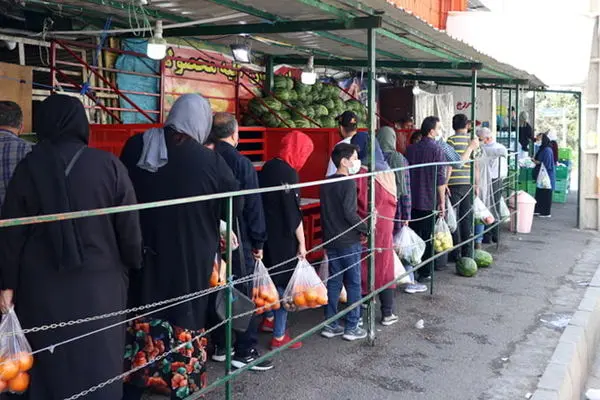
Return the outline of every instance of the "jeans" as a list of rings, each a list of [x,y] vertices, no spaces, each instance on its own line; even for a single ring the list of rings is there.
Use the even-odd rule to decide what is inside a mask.
[[[336,248],[334,249],[328,248],[327,253],[329,260],[329,278],[327,282],[328,303],[325,309],[325,318],[328,319],[334,316],[337,312],[338,304],[342,286],[345,286],[347,294],[347,301],[349,305],[356,303],[361,299],[361,257],[362,245],[358,243],[349,247],[341,249]],[[345,320],[346,323],[345,330],[351,330],[357,327],[360,319],[360,307],[356,307],[346,315]],[[333,276],[343,270],[339,275]]]
[[[284,336],[286,331],[287,317],[288,313],[282,305],[278,310],[273,311],[272,314],[274,317],[273,338],[279,338]],[[277,288],[280,298],[283,298],[285,288],[277,286]]]
[[[481,224],[476,224],[475,227],[475,242],[481,244],[483,241],[483,233],[485,229],[485,225]]]

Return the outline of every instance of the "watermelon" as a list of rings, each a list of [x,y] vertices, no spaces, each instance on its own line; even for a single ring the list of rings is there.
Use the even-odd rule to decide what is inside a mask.
[[[258,126],[261,124],[258,124],[254,118],[247,114],[242,118],[242,126]]]
[[[325,116],[320,119],[320,125],[324,128],[335,128],[337,125],[335,119],[329,116]]]
[[[310,92],[311,90],[310,86],[309,86],[297,81],[296,83],[295,81],[295,89],[298,93],[299,94],[306,94]]]
[[[329,110],[323,105],[317,105],[315,109],[315,115],[322,116],[328,116],[329,114]]]
[[[295,83],[293,79],[288,77],[287,80],[287,89],[289,90],[293,90],[295,85]]]
[[[296,101],[298,98],[298,94],[295,90],[291,90],[289,91],[288,92],[289,96],[289,100],[292,101]]]
[[[268,112],[268,110],[262,103],[258,98],[253,98],[255,99],[250,100],[248,104],[248,108],[251,112],[253,114],[259,116],[267,112]]]
[[[281,122],[280,125],[281,128],[296,128],[294,121],[287,119],[289,120],[285,120],[285,123]]]
[[[488,252],[483,250],[475,250],[474,255],[474,260],[476,263],[478,268],[485,268],[489,267],[493,263],[493,259],[492,255]]]
[[[347,101],[346,102],[346,108],[349,110],[353,111],[357,111],[364,107],[362,105],[359,101],[352,99]]]
[[[475,261],[471,258],[466,257],[462,257],[461,259],[456,262],[456,272],[460,275],[466,277],[472,277],[476,275],[477,271],[477,265]]]
[[[307,106],[306,109],[306,113],[305,115],[311,118],[315,117],[316,115],[315,108],[311,106]]]
[[[321,102],[321,104],[324,106],[329,110],[331,110],[335,109],[335,104],[333,100],[331,99],[326,99]]]
[[[273,88],[275,90],[279,90],[283,89],[287,90],[288,88],[288,82],[286,77],[282,76],[276,76],[274,77]]]
[[[289,101],[290,99],[290,91],[286,89],[278,89],[274,91],[275,96],[282,101]]]
[[[263,116],[262,119],[267,126],[268,127],[275,128],[280,126],[281,121],[273,114],[268,113]]]
[[[309,128],[311,127],[311,123],[307,120],[303,118],[301,119],[296,119],[293,121],[295,125],[295,127],[300,128]]]
[[[276,99],[270,96],[263,99],[264,103],[270,107],[273,111],[278,111],[282,109],[282,103]]]
[[[291,115],[289,111],[283,110],[279,112],[278,113],[279,117],[285,121],[287,121],[291,119]]]

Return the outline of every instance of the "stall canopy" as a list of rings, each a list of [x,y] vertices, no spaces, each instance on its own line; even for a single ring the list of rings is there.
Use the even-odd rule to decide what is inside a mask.
[[[359,70],[366,66],[368,44],[365,29],[371,27],[376,29],[378,69],[406,80],[434,80],[440,82],[470,82],[472,68],[479,69],[478,82],[493,84],[519,84],[535,88],[544,88],[543,82],[535,76],[498,61],[451,37],[408,12],[385,0],[215,0],[152,0],[142,7],[139,1],[97,0],[76,0],[56,1],[51,8],[46,1],[31,0],[27,2],[28,9],[35,5],[45,12],[50,9],[65,15],[71,13],[86,20],[91,26],[102,27],[107,15],[113,15],[113,27],[131,28],[131,22],[146,17],[150,23],[158,19],[163,20],[165,37],[194,37],[224,46],[248,40],[254,53],[263,53],[277,57],[276,62],[299,65],[305,63],[309,55],[314,55],[321,64],[334,66],[338,69]],[[202,19],[212,21],[208,24],[171,29],[167,25]],[[364,24],[372,16],[378,16],[381,22],[374,25]],[[343,29],[332,29],[331,20],[344,23]],[[234,25],[245,25],[247,30],[234,29]],[[355,64],[347,63],[348,60],[355,60]],[[275,29],[278,25],[286,28]]]

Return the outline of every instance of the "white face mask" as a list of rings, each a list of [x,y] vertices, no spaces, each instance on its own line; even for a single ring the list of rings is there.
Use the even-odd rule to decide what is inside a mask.
[[[358,173],[360,171],[361,165],[361,161],[358,159],[352,161],[352,164],[348,169],[349,174],[353,175]]]

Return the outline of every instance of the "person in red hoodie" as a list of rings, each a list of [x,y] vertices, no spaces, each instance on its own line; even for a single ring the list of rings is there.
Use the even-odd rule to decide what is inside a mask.
[[[265,266],[269,268],[291,259],[293,260],[270,270],[270,274],[281,298],[290,279],[297,261],[294,257],[304,258],[307,253],[301,212],[299,190],[292,190],[263,193],[262,197],[268,238],[264,248],[264,258]],[[303,167],[313,151],[314,145],[309,136],[299,131],[292,131],[284,136],[281,142],[279,155],[266,163],[259,174],[259,186],[262,188],[299,183],[298,173]],[[278,348],[288,343],[292,339],[286,332],[287,312],[283,306],[273,312],[274,320],[271,316],[264,319],[262,329],[271,328],[273,332],[271,348]],[[290,347],[295,350],[303,345],[300,341]]]

